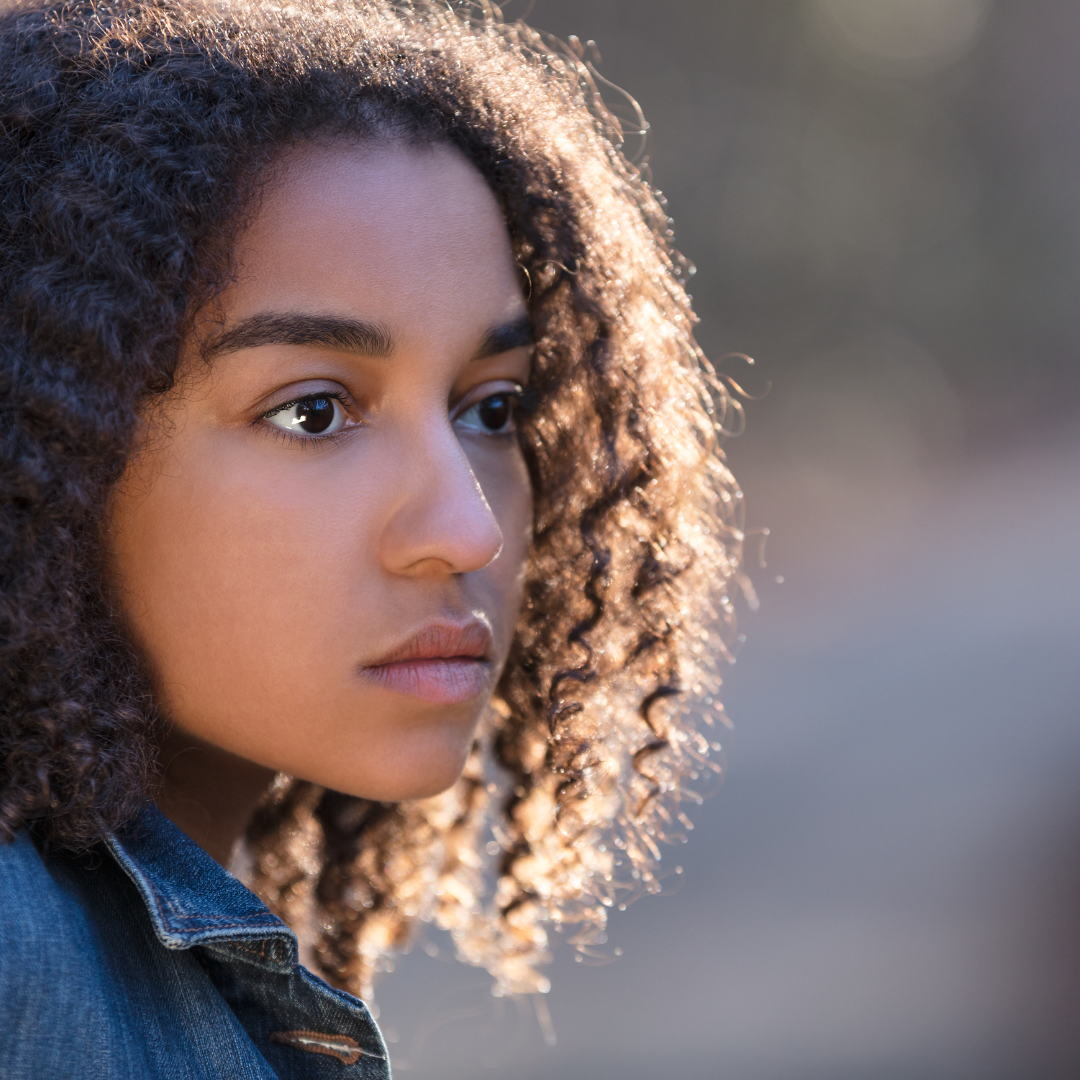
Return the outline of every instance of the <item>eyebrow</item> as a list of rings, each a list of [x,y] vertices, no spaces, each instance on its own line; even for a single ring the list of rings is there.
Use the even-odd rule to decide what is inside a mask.
[[[525,314],[514,320],[491,328],[486,332],[479,348],[472,358],[474,361],[483,359],[519,348],[529,346],[535,342],[530,318]]]
[[[392,335],[386,327],[378,323],[329,314],[305,313],[262,313],[246,319],[208,343],[203,351],[207,358],[242,349],[274,344],[309,345],[377,358],[388,358],[393,352],[395,343]],[[531,320],[525,315],[512,321],[488,328],[471,360],[476,361],[533,344]]]
[[[270,344],[311,345],[380,358],[388,357],[393,351],[394,343],[390,332],[381,324],[330,314],[287,313],[262,313],[244,320],[209,343],[203,351],[207,358],[224,353]]]

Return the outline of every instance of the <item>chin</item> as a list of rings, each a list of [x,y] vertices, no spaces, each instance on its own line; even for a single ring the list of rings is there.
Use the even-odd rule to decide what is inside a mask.
[[[362,798],[383,802],[397,802],[427,798],[440,794],[450,788],[460,778],[467,754],[462,754],[460,761],[450,767],[443,763],[438,767],[415,771],[399,776],[382,776],[369,783],[352,784],[347,788],[339,787],[335,789]]]
[[[385,748],[382,753],[365,753],[356,768],[343,772],[337,762],[332,772],[322,769],[312,771],[321,774],[314,782],[346,794],[381,802],[395,802],[425,798],[440,794],[452,786],[460,777],[473,742],[474,730],[472,726],[464,734],[460,728],[417,740],[396,740],[395,745]]]
[[[428,798],[441,794],[453,786],[461,776],[464,760],[461,767],[455,770],[442,770],[438,776],[425,777],[423,782],[417,782],[416,778],[403,778],[400,784],[392,787],[394,794],[384,797],[379,801],[388,801],[395,802]]]

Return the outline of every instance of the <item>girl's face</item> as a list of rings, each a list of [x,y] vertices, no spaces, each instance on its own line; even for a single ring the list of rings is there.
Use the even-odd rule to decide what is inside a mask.
[[[126,620],[150,663],[162,709],[181,733],[252,762],[354,795],[392,801],[435,793],[455,781],[511,644],[531,529],[532,493],[514,430],[515,396],[528,379],[531,354],[526,313],[506,226],[485,180],[458,151],[445,147],[333,143],[291,152],[237,248],[237,278],[185,343],[178,385],[147,418],[145,439],[118,490],[112,518],[112,564]]]

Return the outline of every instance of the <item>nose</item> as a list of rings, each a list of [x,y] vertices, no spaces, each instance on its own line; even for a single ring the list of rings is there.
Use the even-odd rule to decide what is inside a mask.
[[[462,446],[448,423],[430,425],[428,438],[410,439],[400,448],[399,466],[391,471],[397,482],[390,512],[380,538],[380,561],[389,572],[411,576],[459,574],[483,569],[499,555],[503,545],[503,534]]]

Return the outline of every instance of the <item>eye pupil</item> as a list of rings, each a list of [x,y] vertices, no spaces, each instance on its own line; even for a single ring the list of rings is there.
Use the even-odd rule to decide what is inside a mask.
[[[478,410],[479,417],[484,426],[494,431],[503,428],[511,418],[513,406],[513,401],[511,396],[507,394],[498,394],[487,397],[479,403]]]
[[[319,397],[299,401],[295,407],[295,416],[292,421],[292,427],[309,434],[319,434],[327,430],[334,420],[335,412],[333,399],[325,397]]]

